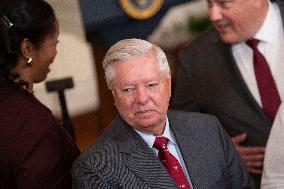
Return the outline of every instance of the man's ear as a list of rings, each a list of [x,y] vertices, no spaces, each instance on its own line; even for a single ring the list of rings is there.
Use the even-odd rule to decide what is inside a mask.
[[[116,106],[116,100],[115,95],[116,97],[114,90],[112,88],[111,91],[113,98],[114,102],[114,106]]]
[[[20,45],[20,49],[22,56],[26,59],[32,58],[34,53],[35,48],[31,41],[29,39],[25,38],[21,43]]]

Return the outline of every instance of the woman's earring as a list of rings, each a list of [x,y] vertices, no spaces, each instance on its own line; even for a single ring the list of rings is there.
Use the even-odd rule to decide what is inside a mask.
[[[33,66],[32,65],[32,58],[29,58],[26,65],[29,67]]]

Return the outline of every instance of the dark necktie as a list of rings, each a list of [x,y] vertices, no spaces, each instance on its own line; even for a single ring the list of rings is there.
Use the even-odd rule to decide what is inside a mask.
[[[158,157],[169,173],[180,189],[190,189],[190,187],[185,175],[179,162],[169,151],[167,147],[168,139],[165,137],[156,137],[155,141],[153,146],[157,149],[159,150]]]
[[[259,42],[260,41],[256,39],[252,39],[245,42],[252,48],[253,52],[253,58],[255,75],[258,86],[261,99],[263,107],[263,110],[268,117],[273,121],[280,105],[281,104],[281,100],[277,90],[277,88],[269,67],[265,58],[261,52],[257,49],[257,46]]]

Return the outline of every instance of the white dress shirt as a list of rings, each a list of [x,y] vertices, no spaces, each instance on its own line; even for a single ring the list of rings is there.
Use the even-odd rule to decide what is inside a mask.
[[[283,189],[284,187],[284,103],[282,103],[277,114],[272,127],[270,135],[268,141],[266,149],[263,174],[261,184],[261,189]]]
[[[268,1],[269,5],[269,9],[263,24],[254,37],[255,38],[260,40],[258,47],[259,51],[263,54],[267,61],[269,66],[278,90],[282,102],[284,99],[284,44],[283,24],[279,8],[276,3],[272,3]],[[262,105],[258,88],[255,76],[253,64],[253,52],[251,48],[247,46],[245,42],[241,42],[243,43],[234,44],[231,49],[235,60],[244,80],[248,87],[251,93],[260,106],[262,107]]]

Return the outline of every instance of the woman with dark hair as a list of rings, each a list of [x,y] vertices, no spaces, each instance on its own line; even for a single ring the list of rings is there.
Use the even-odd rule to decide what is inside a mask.
[[[56,46],[58,42],[59,26],[51,6],[42,0],[1,0],[0,5],[0,188],[6,189],[27,188],[31,189],[38,188],[71,188],[71,177],[70,170],[73,162],[79,154],[79,151],[74,144],[72,139],[62,127],[58,125],[50,110],[40,103],[33,94],[33,84],[40,82],[45,80],[49,71],[49,67],[56,55]]]

